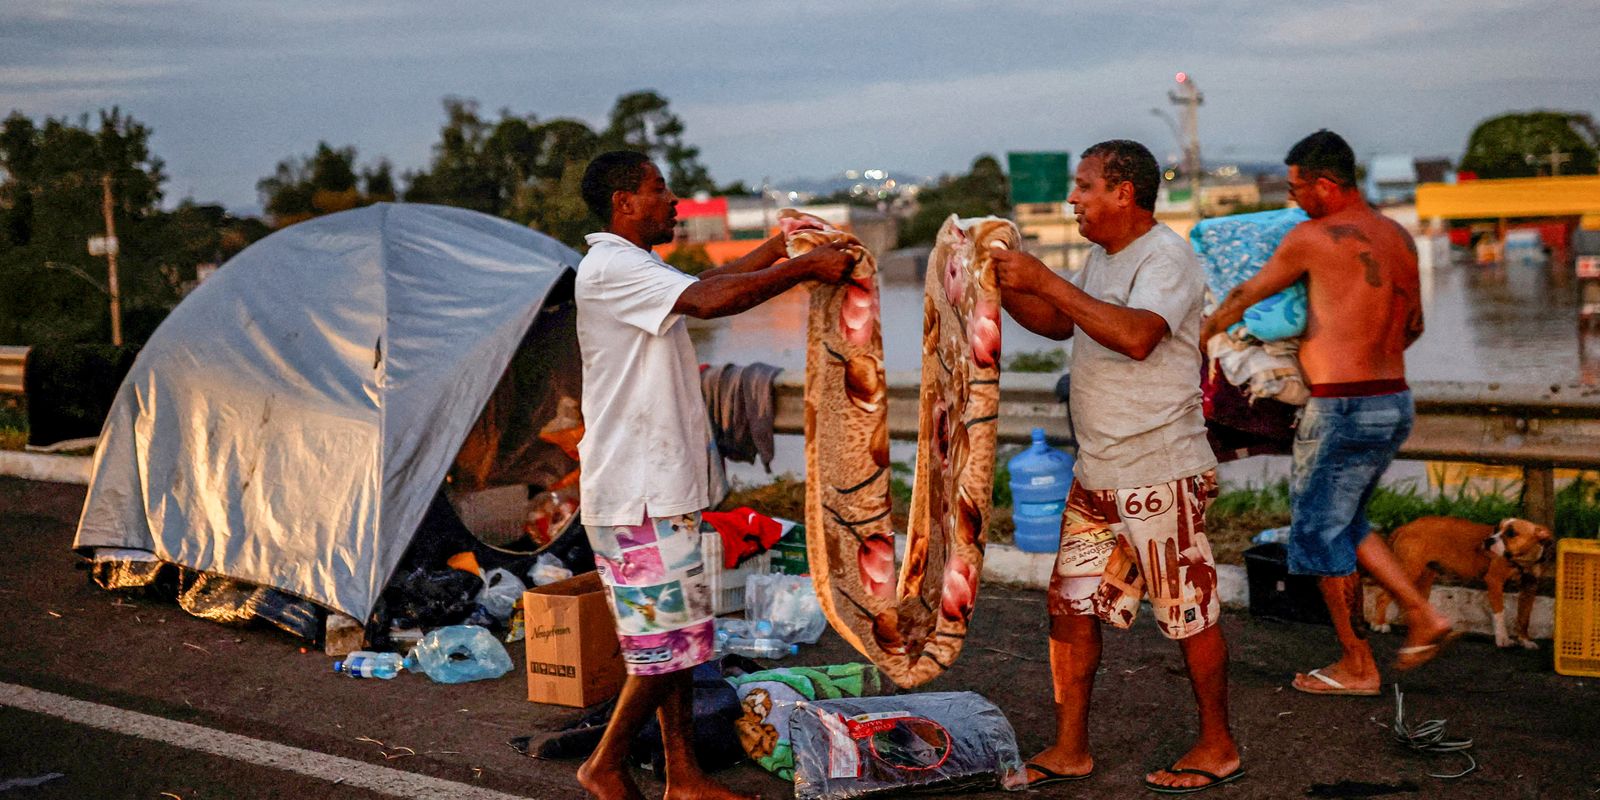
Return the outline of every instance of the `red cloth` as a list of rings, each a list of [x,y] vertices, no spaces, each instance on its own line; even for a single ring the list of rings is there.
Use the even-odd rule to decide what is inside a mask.
[[[723,547],[723,568],[734,569],[744,560],[772,548],[782,536],[782,525],[775,520],[745,506],[726,512],[702,512],[702,519],[716,530],[721,539]]]

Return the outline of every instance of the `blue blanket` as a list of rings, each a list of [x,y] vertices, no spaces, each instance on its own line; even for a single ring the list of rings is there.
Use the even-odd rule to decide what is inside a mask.
[[[1245,214],[1202,220],[1190,232],[1191,241],[1204,269],[1208,288],[1219,301],[1240,284],[1257,274],[1292,228],[1309,218],[1302,209],[1294,208]],[[1247,309],[1242,321],[1229,331],[1237,336],[1241,326],[1249,337],[1261,341],[1272,341],[1301,335],[1305,330],[1307,299],[1305,286],[1302,280]]]

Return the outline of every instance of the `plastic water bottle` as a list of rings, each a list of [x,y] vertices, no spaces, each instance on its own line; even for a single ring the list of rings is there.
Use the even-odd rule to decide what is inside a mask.
[[[767,620],[753,620],[716,618],[715,622],[714,641],[714,654],[719,656],[728,653],[729,642],[735,638],[744,640],[773,638],[773,624]]]
[[[369,678],[394,679],[403,668],[404,659],[399,653],[382,653],[370,651],[357,651],[349,654],[341,661],[336,661],[333,665],[334,672],[354,678]]]
[[[1046,444],[1044,429],[1033,428],[1031,447],[1009,460],[1010,484],[1013,502],[1013,516],[1016,528],[1015,541],[1019,549],[1029,552],[1055,552],[1059,546],[1059,532],[1067,494],[1070,487],[1074,462],[1072,457]]]
[[[782,639],[766,638],[752,639],[741,637],[729,637],[726,642],[726,652],[733,654],[751,658],[779,659],[798,653],[798,645],[785,643]]]

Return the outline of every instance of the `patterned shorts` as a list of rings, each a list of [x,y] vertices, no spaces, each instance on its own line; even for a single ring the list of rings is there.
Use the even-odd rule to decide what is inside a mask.
[[[700,517],[699,513],[663,518],[646,518],[642,524],[631,526],[584,526],[596,558],[597,570],[607,589],[607,600],[613,613],[627,673],[634,675],[654,675],[689,669],[713,658],[714,624],[710,594],[701,553]]]
[[[1060,548],[1049,588],[1049,613],[1053,615],[1093,615],[1122,629],[1132,625],[1142,596],[1148,594],[1161,632],[1170,639],[1185,639],[1216,623],[1220,612],[1215,563],[1205,532],[1205,511],[1216,492],[1215,472],[1134,489],[1088,490],[1073,482],[1063,517]]]

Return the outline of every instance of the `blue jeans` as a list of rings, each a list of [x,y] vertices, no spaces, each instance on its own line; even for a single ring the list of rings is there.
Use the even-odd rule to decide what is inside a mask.
[[[1322,576],[1343,576],[1356,572],[1356,548],[1371,530],[1364,511],[1379,480],[1412,430],[1414,407],[1410,390],[1386,395],[1342,398],[1311,398],[1303,411],[1294,440],[1291,485],[1291,532],[1286,552],[1289,573]]]

